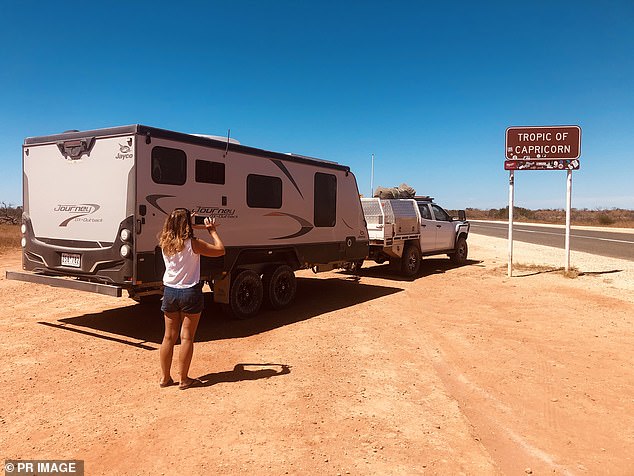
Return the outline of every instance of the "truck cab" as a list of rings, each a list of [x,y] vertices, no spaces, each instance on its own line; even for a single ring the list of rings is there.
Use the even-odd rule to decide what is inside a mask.
[[[435,254],[440,250],[450,250],[454,249],[457,238],[456,221],[446,211],[430,199],[416,199],[417,205],[420,215],[420,246],[422,254],[429,253]]]

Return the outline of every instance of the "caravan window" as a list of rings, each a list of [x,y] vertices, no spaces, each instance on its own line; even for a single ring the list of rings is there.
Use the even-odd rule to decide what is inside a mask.
[[[317,227],[334,227],[336,223],[337,185],[337,180],[335,175],[320,173],[316,173],[314,179],[314,225]]]
[[[154,182],[159,184],[182,185],[186,183],[186,170],[187,158],[185,152],[181,150],[157,146],[153,148],[151,154],[152,178]]]
[[[247,176],[247,205],[252,208],[272,208],[279,209],[282,205],[282,180],[278,177],[267,176],[251,174]]]
[[[195,160],[195,176],[196,182],[215,184],[225,184],[225,164],[216,162],[201,160]]]

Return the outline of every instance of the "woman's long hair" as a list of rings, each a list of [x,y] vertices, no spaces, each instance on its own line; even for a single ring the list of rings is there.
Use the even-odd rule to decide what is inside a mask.
[[[166,256],[171,256],[183,250],[185,241],[189,239],[193,238],[193,231],[191,223],[191,215],[188,209],[181,208],[177,208],[169,214],[165,221],[163,228],[159,236],[159,245]]]

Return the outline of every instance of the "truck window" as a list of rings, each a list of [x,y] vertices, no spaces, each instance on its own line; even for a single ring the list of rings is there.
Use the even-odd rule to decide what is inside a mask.
[[[331,174],[316,173],[314,179],[314,227],[334,227],[336,223],[337,183],[336,176]]]
[[[426,219],[430,220],[432,219],[431,214],[429,210],[429,208],[427,204],[418,204],[419,208],[422,219]]]
[[[201,160],[195,160],[195,178],[196,182],[214,184],[225,184],[225,164],[223,163]]]
[[[247,205],[252,208],[272,208],[279,209],[282,205],[282,182],[280,178],[276,177],[251,174],[247,176]]]
[[[434,215],[437,221],[451,221],[451,219],[449,215],[440,207],[438,205],[432,204],[432,208],[434,212]]]
[[[185,152],[181,150],[157,146],[152,149],[151,156],[152,178],[154,182],[159,184],[182,185],[186,183],[187,165],[187,158]]]

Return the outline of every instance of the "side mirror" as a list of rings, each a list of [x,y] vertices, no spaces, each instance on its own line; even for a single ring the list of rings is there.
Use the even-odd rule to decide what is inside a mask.
[[[458,213],[458,217],[460,221],[466,221],[466,214],[465,210],[459,210]]]

